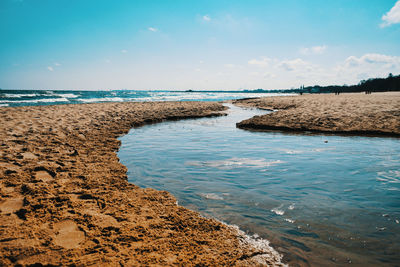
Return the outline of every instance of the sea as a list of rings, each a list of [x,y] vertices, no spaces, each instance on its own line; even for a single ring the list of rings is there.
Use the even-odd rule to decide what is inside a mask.
[[[138,102],[149,101],[220,101],[245,98],[280,95],[289,95],[291,94],[261,93],[257,93],[241,91],[153,91],[125,90],[94,91],[83,90],[0,90],[0,107],[27,106],[43,105],[66,104],[91,103],[112,102],[121,102],[134,101]]]

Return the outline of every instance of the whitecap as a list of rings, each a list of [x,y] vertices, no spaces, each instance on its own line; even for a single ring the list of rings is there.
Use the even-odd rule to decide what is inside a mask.
[[[69,100],[65,98],[50,98],[46,99],[39,99],[25,100],[21,100],[15,101],[17,100],[11,101],[4,100],[0,101],[0,103],[36,103],[40,102],[43,103],[50,102],[48,103],[55,102],[69,102]]]
[[[287,218],[283,219],[288,222],[293,224],[295,221],[295,220]]]
[[[30,97],[34,97],[39,95],[37,94],[5,94],[2,96],[9,98],[15,98]]]
[[[66,98],[76,98],[80,96],[81,95],[69,94],[54,94],[52,95]]]

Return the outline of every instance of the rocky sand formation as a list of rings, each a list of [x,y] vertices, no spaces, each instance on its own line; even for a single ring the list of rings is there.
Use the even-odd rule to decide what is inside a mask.
[[[333,94],[316,94],[297,96],[273,97],[254,99],[248,99],[233,101],[233,103],[240,106],[255,107],[277,111],[266,115],[254,117],[237,123],[237,127],[248,129],[275,130],[290,132],[306,131],[339,134],[367,135],[380,136],[393,136],[400,137],[400,92],[391,92],[389,93],[376,93],[370,94],[356,93],[335,95]]]
[[[18,265],[27,266],[34,264],[53,265],[100,266],[171,265],[263,265],[280,266],[280,256],[264,241],[252,241],[236,228],[202,216],[176,204],[176,199],[168,192],[140,188],[127,182],[126,167],[121,164],[116,154],[120,144],[117,137],[127,133],[133,127],[168,120],[220,115],[224,107],[216,103],[184,102],[162,102],[156,103],[111,103],[0,108],[0,227],[0,266]]]

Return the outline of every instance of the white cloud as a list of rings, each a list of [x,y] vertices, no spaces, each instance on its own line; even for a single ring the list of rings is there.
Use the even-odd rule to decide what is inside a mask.
[[[201,18],[205,21],[211,21],[211,17],[209,15],[205,15]]]
[[[395,4],[391,9],[391,10],[382,16],[382,20],[383,22],[379,25],[382,27],[386,27],[391,25],[394,24],[400,23],[400,0],[395,3]]]
[[[153,32],[157,32],[158,30],[158,29],[153,27],[149,27],[148,30]]]
[[[57,62],[55,62],[54,65],[57,66],[61,66],[61,64]]]
[[[336,78],[337,80],[346,82],[350,84],[357,83],[362,79],[380,77],[386,77],[390,73],[400,73],[400,57],[374,53],[370,53],[358,57],[354,56],[350,56],[342,63],[338,65],[334,68],[332,72],[336,74]]]
[[[120,53],[127,53],[128,51],[124,49],[120,51],[122,52]]]
[[[261,73],[257,72],[250,72],[249,75],[253,76],[257,76]]]
[[[249,60],[248,63],[250,65],[254,65],[260,67],[266,67],[270,64],[271,60],[270,58],[264,57],[260,60],[256,59]]]
[[[284,60],[279,63],[278,66],[279,67],[287,71],[298,71],[305,70],[309,71],[313,68],[310,67],[312,67],[310,63],[303,60],[299,58],[291,60]]]
[[[316,54],[320,54],[324,53],[327,47],[326,45],[321,45],[323,46],[315,46],[307,48],[301,48],[300,51],[302,54],[307,55]]]
[[[354,56],[352,56],[348,57],[345,61],[345,65],[348,67],[353,67],[371,65],[375,65],[375,66],[379,64],[382,65],[400,65],[400,57],[395,56],[391,56],[380,54],[374,53],[370,53],[362,56],[358,58]]]
[[[223,65],[227,68],[234,68],[237,67],[233,64],[225,64]]]
[[[50,71],[54,71],[54,68],[52,66],[48,66],[47,69]]]
[[[265,79],[271,78],[275,78],[276,76],[276,74],[268,72],[265,72],[263,76],[264,76]]]

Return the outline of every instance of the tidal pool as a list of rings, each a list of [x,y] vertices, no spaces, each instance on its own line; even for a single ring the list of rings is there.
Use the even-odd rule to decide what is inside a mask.
[[[167,122],[132,129],[128,134],[120,138],[122,145],[118,154],[122,163],[128,167],[129,181],[139,186],[170,191],[178,200],[179,204],[209,217],[213,217],[230,224],[235,224],[250,235],[270,240],[273,247],[284,255],[284,261],[293,266],[325,266],[356,265],[392,266],[400,264],[400,139],[390,138],[296,134],[288,134],[277,132],[256,132],[238,129],[234,126],[239,121],[267,112],[255,109],[245,109],[229,105],[228,116]]]

